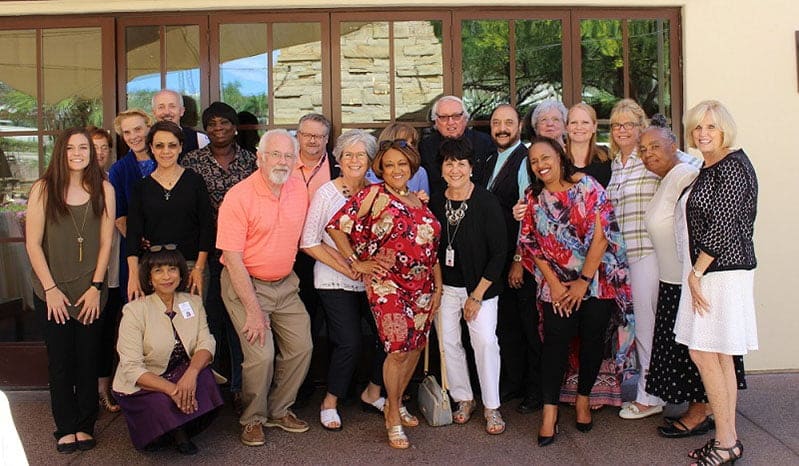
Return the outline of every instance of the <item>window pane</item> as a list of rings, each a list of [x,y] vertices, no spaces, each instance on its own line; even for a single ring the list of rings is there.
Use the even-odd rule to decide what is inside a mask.
[[[268,124],[267,79],[268,74],[267,45],[267,24],[223,24],[220,28],[220,90],[221,100],[230,105],[238,111],[247,111],[255,115],[258,119],[260,124]]]
[[[34,30],[20,30],[18,31],[0,31],[0,201],[7,196],[19,196],[27,192],[30,183],[39,176],[37,125],[37,109],[36,42],[36,34]],[[24,132],[20,135],[3,136],[3,132]]]
[[[300,117],[308,113],[322,113],[322,96],[321,25],[317,23],[286,23],[273,25],[272,32],[274,50],[272,51],[274,110],[275,124],[296,124]]]
[[[390,91],[388,22],[376,22],[362,23],[349,22],[341,24],[340,51],[341,71],[341,118],[343,123],[390,121]]]
[[[443,54],[441,34],[442,25],[440,21],[409,21],[393,23],[395,76],[394,81],[395,119],[405,121],[429,121],[429,105],[439,96],[443,94]]]
[[[181,125],[191,127],[199,127],[199,106],[201,102],[199,65],[200,61],[199,52],[199,26],[191,25],[187,26],[166,26],[166,88],[183,94],[183,103],[186,111],[181,119]]]
[[[582,76],[582,100],[596,108],[598,119],[607,119],[614,104],[624,96],[623,83],[623,74],[622,33],[620,20],[582,20],[581,25]]]
[[[562,25],[560,20],[521,20],[515,22],[516,46],[516,101],[520,114],[525,115],[539,102],[551,98],[562,100],[563,87],[562,78],[563,55],[562,46]]]
[[[488,120],[491,112],[497,104],[510,102],[509,62],[509,25],[507,20],[468,20],[462,22],[462,31],[461,44],[462,48],[463,98],[474,120]]]
[[[49,130],[56,130],[89,124],[102,127],[103,106],[102,99],[102,36],[100,28],[70,28],[68,29],[46,29],[42,31],[42,67],[44,84],[43,107],[44,129]]]
[[[160,47],[159,26],[143,26],[126,28],[126,41],[125,45],[126,55],[127,83],[126,87],[127,101],[127,108],[140,108],[149,112],[151,108],[151,97],[161,88],[160,73]]]
[[[630,73],[630,97],[638,102],[649,116],[659,112],[670,117],[670,85],[671,74],[669,44],[669,20],[633,20],[628,22]]]

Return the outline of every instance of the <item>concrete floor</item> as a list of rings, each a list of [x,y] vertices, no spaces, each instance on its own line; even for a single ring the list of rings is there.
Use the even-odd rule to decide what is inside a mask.
[[[660,416],[634,421],[618,419],[617,409],[606,408],[594,415],[595,427],[589,434],[579,433],[574,426],[574,409],[561,407],[561,431],[553,445],[540,449],[535,442],[540,413],[519,416],[514,410],[516,402],[509,403],[502,411],[507,424],[507,431],[498,437],[485,434],[481,415],[476,416],[466,425],[433,428],[425,425],[407,430],[413,448],[403,451],[393,450],[386,445],[382,417],[362,412],[357,404],[349,403],[340,408],[344,429],[339,432],[327,432],[318,424],[318,406],[323,394],[320,388],[309,405],[297,411],[297,415],[311,423],[311,431],[295,435],[275,429],[266,429],[267,445],[255,448],[243,446],[238,439],[239,427],[230,407],[226,405],[209,429],[194,440],[202,451],[194,457],[183,457],[173,450],[151,453],[138,452],[131,446],[124,418],[118,414],[102,413],[97,426],[98,446],[92,451],[60,456],[54,449],[53,425],[47,392],[7,392],[14,419],[30,463],[34,465],[73,464],[109,465],[124,464],[434,464],[688,464],[687,451],[703,444],[709,436],[671,440],[658,437],[655,428],[663,422]],[[737,417],[739,435],[745,447],[744,465],[799,465],[799,373],[748,375],[749,390],[740,392]],[[666,411],[670,414],[677,413],[681,407],[672,406]]]

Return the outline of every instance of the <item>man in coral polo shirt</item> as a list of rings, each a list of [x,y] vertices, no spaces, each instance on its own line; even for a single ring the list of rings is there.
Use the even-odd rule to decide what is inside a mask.
[[[266,443],[262,427],[278,427],[290,432],[305,432],[310,427],[291,412],[299,387],[306,375],[311,361],[312,346],[309,317],[298,295],[298,279],[292,269],[308,206],[308,195],[303,180],[290,176],[299,154],[297,140],[283,129],[269,131],[261,138],[257,153],[258,170],[229,190],[220,206],[218,221],[217,248],[223,251],[222,262],[225,267],[221,276],[222,297],[231,319],[242,340],[243,359],[242,384],[242,401],[244,408],[240,421],[242,427],[241,442],[249,446],[259,446]],[[280,354],[275,358],[275,343],[280,347]]]

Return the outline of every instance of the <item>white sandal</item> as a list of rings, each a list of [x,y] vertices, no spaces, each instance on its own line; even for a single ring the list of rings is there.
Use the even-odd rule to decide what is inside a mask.
[[[323,427],[327,430],[332,431],[340,431],[342,428],[342,424],[341,419],[338,413],[336,408],[331,408],[329,409],[322,409],[320,412],[320,422]],[[330,426],[334,423],[339,424],[336,427]]]

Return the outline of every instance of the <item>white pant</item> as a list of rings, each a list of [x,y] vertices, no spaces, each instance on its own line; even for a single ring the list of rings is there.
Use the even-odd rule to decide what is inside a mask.
[[[475,399],[471,388],[465,351],[461,341],[461,322],[463,307],[468,297],[467,289],[444,285],[441,306],[436,318],[441,319],[440,324],[447,368],[447,380],[452,398],[457,402]],[[496,409],[500,407],[499,387],[500,365],[500,350],[496,333],[498,296],[484,301],[475,319],[468,322],[470,341],[475,353],[475,359],[484,407],[488,409]]]
[[[653,342],[656,310],[659,287],[659,268],[656,255],[653,253],[635,262],[630,264],[630,280],[634,311],[635,325],[635,336],[636,350],[640,367],[640,372],[637,387],[636,402],[645,405],[662,405],[666,403],[658,397],[648,394],[645,389],[648,374]]]

